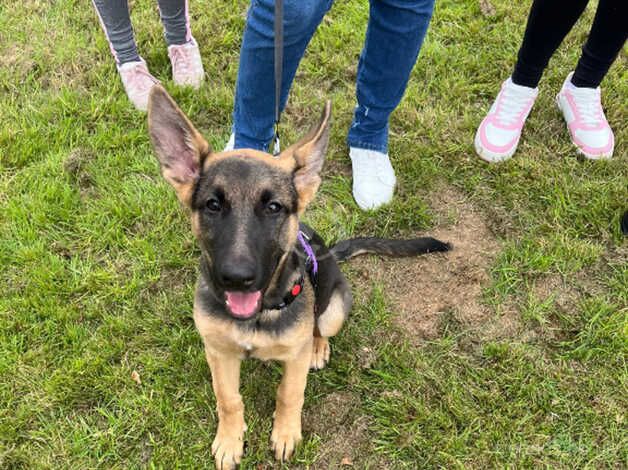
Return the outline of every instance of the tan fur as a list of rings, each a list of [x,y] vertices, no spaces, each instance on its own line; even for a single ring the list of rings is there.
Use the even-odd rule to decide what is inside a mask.
[[[313,292],[310,286],[306,284],[302,293],[307,299],[307,303],[312,314],[304,317],[290,329],[278,336],[265,332],[243,330],[235,321],[225,321],[203,312],[199,302],[195,302],[194,309],[194,320],[199,333],[204,339],[205,346],[212,355],[234,355],[241,358],[249,356],[264,360],[273,360],[285,361],[294,359],[312,335],[314,325],[313,302]],[[276,315],[275,311],[260,312],[260,320],[264,321],[264,315]]]
[[[288,459],[301,439],[301,414],[307,374],[311,358],[314,322],[312,289],[308,286],[303,293],[307,298],[308,309],[313,315],[307,316],[279,337],[265,332],[247,331],[239,327],[236,322],[221,320],[203,311],[198,301],[194,304],[194,320],[197,328],[204,341],[206,357],[211,372],[219,419],[219,425],[212,449],[217,468],[230,469],[239,463],[243,450],[243,435],[246,427],[244,422],[242,401],[239,390],[240,361],[248,355],[263,360],[278,360],[283,362],[285,366],[283,378],[277,393],[277,400],[272,438],[273,448],[278,459]],[[276,311],[266,311],[259,315],[276,315]]]
[[[198,212],[195,211],[191,213],[191,226],[193,235],[194,235],[197,239],[200,238],[200,225],[199,216]]]
[[[182,204],[187,207],[190,207],[192,197],[194,188],[194,184],[171,182],[171,184],[175,190],[177,197]],[[170,181],[170,179],[167,170],[163,171],[162,170],[162,174],[167,181]]]
[[[284,371],[282,379],[277,391],[276,405],[273,429],[271,435],[271,441],[276,459],[282,461],[289,458],[302,438],[301,429],[301,417],[304,400],[304,395],[310,363],[313,337],[311,333],[294,358],[284,362]]]
[[[172,119],[179,121],[179,126],[185,133],[186,137],[185,139],[187,147],[194,153],[194,160],[199,167],[202,160],[211,154],[211,150],[209,145],[187,117],[181,110],[176,103],[160,85],[157,85],[152,88],[148,104],[148,113],[149,133],[153,139],[153,124],[156,119],[154,115],[156,113],[155,108],[161,106],[165,106]],[[182,179],[174,172],[170,169],[162,164],[161,167],[163,177],[172,185],[176,192],[178,198],[185,206],[190,207],[196,179]]]
[[[318,189],[319,183],[315,188],[309,187],[305,189],[299,193],[299,198],[298,213],[301,214],[304,212],[307,206],[312,200],[315,194]]]
[[[329,126],[329,122],[331,118],[331,101],[327,100],[318,123],[310,128],[310,130],[298,141],[285,149],[280,153],[279,158],[284,159],[289,159],[294,158],[294,154],[301,148],[311,143],[319,140],[325,128]]]
[[[299,195],[299,202],[298,213],[302,214],[307,206],[312,200],[320,185],[321,180],[320,175],[324,160],[324,155],[327,148],[329,137],[329,127],[331,116],[331,102],[327,101],[321,115],[319,123],[311,128],[309,132],[298,142],[289,147],[280,154],[278,158],[281,160],[294,161],[296,165],[295,170],[294,182]]]
[[[228,158],[250,158],[262,162],[267,165],[278,168],[287,173],[292,173],[295,167],[296,163],[293,159],[274,157],[267,153],[250,149],[236,149],[238,150],[227,151],[218,153],[214,153],[209,157],[205,159],[203,167],[204,172],[208,170],[212,165]]]
[[[314,336],[313,340],[311,360],[310,363],[310,369],[319,370],[325,367],[329,361],[331,352],[329,342],[327,337]]]
[[[318,333],[323,337],[328,337],[335,336],[340,330],[346,318],[347,313],[342,296],[339,292],[335,292],[332,296],[326,309],[317,319]]]
[[[244,407],[239,390],[240,364],[242,359],[250,356],[263,360],[278,360],[284,363],[284,373],[277,391],[275,418],[271,439],[276,458],[282,460],[289,458],[301,439],[301,415],[308,372],[315,351],[320,362],[329,360],[329,345],[326,338],[315,338],[314,293],[311,284],[305,283],[302,295],[306,300],[303,312],[298,321],[279,335],[261,330],[245,328],[235,320],[224,320],[203,310],[203,303],[196,299],[194,305],[194,322],[204,342],[207,361],[211,371],[219,421],[212,451],[218,469],[232,469],[240,462],[243,451],[243,439],[246,428],[244,420]],[[305,137],[276,157],[251,149],[212,153],[209,145],[163,88],[155,85],[150,95],[148,113],[149,133],[161,166],[163,176],[174,188],[180,201],[190,209],[201,166],[204,172],[223,160],[236,158],[253,159],[281,170],[291,177],[298,194],[298,214],[302,212],[312,199],[320,184],[320,174],[328,141],[331,104],[327,101],[318,125],[313,127]],[[339,317],[337,301],[332,298],[329,308],[324,312],[323,329],[325,333],[337,332],[344,319]],[[298,215],[294,215],[289,220],[281,242],[288,253],[295,244],[298,230]],[[193,211],[191,215],[191,227],[195,236],[201,240],[199,214]],[[281,310],[267,310],[258,314],[259,322],[269,321],[281,314]],[[281,260],[271,280],[272,285],[284,265],[286,256]],[[203,288],[204,278],[199,278],[199,288]],[[201,256],[209,257],[204,251]]]
[[[292,216],[288,221],[288,227],[284,233],[286,234],[285,243],[283,244],[284,254],[280,260],[270,280],[268,290],[274,289],[279,279],[279,275],[282,271],[289,256],[290,256],[292,248],[296,243],[299,224],[298,217]]]
[[[232,469],[239,463],[243,452],[243,439],[246,426],[244,419],[244,407],[239,390],[240,367],[241,359],[235,355],[213,355],[210,348],[205,348],[206,358],[212,372],[212,384],[216,400],[219,420],[217,432],[212,445],[212,453],[215,457],[216,467],[220,469]]]

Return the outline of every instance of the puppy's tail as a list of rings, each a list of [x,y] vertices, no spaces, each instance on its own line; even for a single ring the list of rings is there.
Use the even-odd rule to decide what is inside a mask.
[[[410,257],[432,252],[444,252],[452,249],[452,245],[430,237],[426,237],[403,240],[396,240],[371,237],[364,237],[340,241],[329,249],[337,261],[344,261],[350,258],[364,254],[378,254],[395,257]]]

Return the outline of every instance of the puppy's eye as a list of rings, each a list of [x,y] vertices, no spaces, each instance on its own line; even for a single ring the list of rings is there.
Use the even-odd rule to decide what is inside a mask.
[[[206,206],[209,211],[213,213],[217,213],[221,211],[222,210],[222,206],[219,200],[215,198],[211,198],[207,201]]]
[[[267,211],[271,214],[275,214],[279,213],[282,209],[283,207],[278,202],[274,202],[274,201],[269,203],[266,207]]]

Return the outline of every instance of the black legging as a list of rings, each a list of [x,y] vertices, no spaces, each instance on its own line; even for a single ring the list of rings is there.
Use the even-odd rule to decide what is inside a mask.
[[[534,0],[529,16],[524,37],[511,80],[516,84],[533,88],[537,86],[550,58],[583,12],[589,0]],[[628,0],[599,0],[598,6],[589,36],[583,48],[582,53],[571,81],[575,86],[597,88],[625,43],[628,32]]]

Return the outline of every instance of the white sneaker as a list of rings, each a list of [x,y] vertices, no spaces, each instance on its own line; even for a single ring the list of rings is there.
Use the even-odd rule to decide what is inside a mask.
[[[223,151],[229,151],[234,150],[235,142],[235,135],[233,132],[230,136],[228,141],[226,145],[225,146]]]
[[[231,133],[230,137],[223,150],[224,152],[234,150],[235,142],[235,134]],[[281,149],[280,145],[280,141],[274,141],[273,147],[273,151],[274,155],[278,155],[279,154]]]
[[[538,88],[531,88],[514,84],[509,77],[502,85],[500,92],[497,96],[488,113],[480,125],[476,133],[474,142],[476,151],[481,158],[490,162],[499,162],[510,158],[516,151],[523,127],[538,94]]]
[[[375,209],[385,204],[389,203],[392,199],[396,182],[395,174],[387,154],[371,150],[352,147],[350,149],[350,157],[352,162],[353,182],[353,196],[359,207],[365,210]]]
[[[611,159],[614,148],[614,136],[602,108],[601,101],[601,88],[577,88],[571,81],[573,72],[568,75],[556,98],[556,102],[566,122],[573,142],[577,147],[579,152],[589,159]]]
[[[159,82],[156,78],[151,75],[144,60],[140,58],[140,61],[127,62],[118,67],[119,72],[124,88],[129,99],[139,111],[147,111],[149,93],[153,86]]]
[[[199,48],[193,37],[188,43],[181,45],[173,45],[168,47],[168,54],[171,62],[174,84],[181,86],[191,86],[196,89],[199,88],[204,78],[204,71],[201,59]]]

